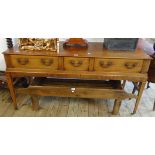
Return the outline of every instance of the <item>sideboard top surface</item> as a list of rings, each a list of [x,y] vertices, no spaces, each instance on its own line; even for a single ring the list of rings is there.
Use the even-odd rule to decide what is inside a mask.
[[[40,51],[36,51],[24,50],[19,49],[18,46],[15,46],[14,48],[6,50],[3,54],[18,55],[31,55],[48,56],[57,56],[78,57],[92,57],[109,58],[119,58],[136,59],[151,59],[151,57],[146,54],[143,50],[137,49],[134,51],[111,51],[104,48],[103,47],[103,43],[93,42],[89,42],[88,44],[88,48],[86,49],[73,48],[71,49],[64,49],[63,46],[63,42],[60,42],[59,48],[58,52],[53,52],[44,50]]]

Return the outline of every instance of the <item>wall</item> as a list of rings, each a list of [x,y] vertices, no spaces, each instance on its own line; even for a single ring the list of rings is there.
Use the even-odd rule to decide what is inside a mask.
[[[2,53],[3,52],[7,49],[7,45],[6,40],[5,38],[0,38],[0,71],[5,71],[6,67],[4,57]],[[13,38],[13,44],[15,45],[17,41],[17,39]]]
[[[6,40],[4,38],[0,38],[0,71],[4,71],[6,67],[5,64],[4,58],[2,52],[6,50],[7,49]]]

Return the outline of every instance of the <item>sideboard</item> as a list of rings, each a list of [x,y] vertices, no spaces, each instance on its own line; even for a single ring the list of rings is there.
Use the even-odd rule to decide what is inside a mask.
[[[15,47],[4,52],[5,59],[7,68],[6,70],[6,74],[8,85],[13,102],[14,108],[17,109],[16,94],[17,92],[13,84],[13,77],[46,77],[59,78],[74,79],[91,80],[111,80],[124,81],[128,80],[134,82],[140,82],[140,88],[136,97],[135,107],[132,113],[136,113],[147,79],[147,74],[149,67],[151,59],[148,55],[145,54],[142,50],[138,49],[135,51],[110,51],[103,48],[103,43],[99,43],[95,42],[88,43],[88,49],[81,49],[77,48],[63,49],[63,42],[61,42],[59,46],[59,50],[57,52],[41,51],[30,51],[22,50],[17,47]],[[116,107],[114,104],[115,112],[113,113],[117,114],[120,106],[116,101]],[[87,92],[83,93],[82,98],[85,93],[87,97],[91,97],[92,93],[87,88]],[[57,91],[57,95],[61,96],[61,92]],[[116,96],[121,98],[119,92]],[[111,94],[110,90],[105,92]],[[108,98],[108,95],[104,95],[103,96]],[[49,92],[49,95],[52,95],[52,92]],[[68,96],[74,96],[68,93]],[[75,92],[71,89],[71,93]],[[32,91],[26,91],[32,93]],[[75,97],[79,95],[75,95]]]

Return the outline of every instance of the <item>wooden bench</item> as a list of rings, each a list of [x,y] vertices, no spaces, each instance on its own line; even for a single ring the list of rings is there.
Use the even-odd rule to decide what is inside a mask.
[[[30,94],[32,97],[32,104],[33,110],[38,110],[39,108],[39,100],[38,96],[53,96],[70,97],[89,98],[94,98],[111,99],[115,99],[114,107],[112,113],[114,114],[118,114],[121,105],[121,101],[128,98],[136,98],[136,96],[135,95],[126,93],[122,88],[121,82],[119,81],[109,81],[93,80],[89,80],[69,79],[64,79],[46,78],[35,78],[32,83],[28,88],[20,88],[16,89],[16,92],[19,93]]]

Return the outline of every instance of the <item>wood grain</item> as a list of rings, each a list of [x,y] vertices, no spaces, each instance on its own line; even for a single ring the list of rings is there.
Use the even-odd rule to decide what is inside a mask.
[[[7,81],[11,96],[13,100],[14,108],[17,109],[16,92],[12,82],[14,77],[21,77],[25,76],[32,77],[41,77],[64,78],[68,78],[92,80],[94,79],[99,80],[127,80],[135,82],[146,82],[148,77],[147,74],[151,58],[141,50],[137,48],[134,52],[128,51],[109,51],[103,47],[103,43],[98,43],[94,42],[92,43],[88,43],[88,49],[71,48],[73,49],[63,49],[63,42],[60,42],[60,44],[58,52],[51,52],[44,50],[39,51],[23,50],[19,49],[17,46],[4,52],[4,55],[7,67],[6,72]],[[54,87],[53,92],[50,86],[45,89],[40,87],[39,90],[37,86],[35,88],[21,89],[17,92],[28,92],[32,95],[45,95],[49,93],[49,95],[69,97],[96,98],[110,98],[121,99],[117,96],[123,96],[122,99],[129,97],[126,93],[121,92],[121,90],[116,90],[118,91],[90,88],[77,88],[77,94],[70,93],[68,89],[64,88],[60,91],[59,87]],[[138,95],[135,110],[137,110],[137,105],[139,105],[141,95],[144,89],[143,86]],[[80,105],[80,107],[84,105]]]
[[[50,96],[51,100],[47,97],[41,97],[41,109],[34,114],[33,109],[32,111],[31,103],[28,96],[22,94],[18,95],[17,100],[18,102],[22,102],[23,99],[25,103],[22,103],[22,105],[19,110],[14,110],[12,103],[9,98],[10,98],[9,91],[5,90],[6,89],[1,89],[0,92],[0,116],[3,117],[12,117],[16,115],[16,116],[25,117],[35,116],[36,117],[44,117],[49,116],[56,117],[57,110],[57,106],[58,108],[60,103],[59,97],[51,97]],[[131,114],[130,112],[132,112],[134,107],[135,100],[126,100],[122,103],[119,114],[117,115],[111,115],[111,111],[113,106],[113,100],[112,102],[108,100],[108,103],[106,100],[100,99],[93,99],[95,105],[96,104],[97,105],[99,109],[99,113],[98,117],[105,117],[110,116],[117,117],[115,116],[130,117],[142,117],[142,116],[146,117],[150,117],[155,116],[155,112],[153,111],[152,111],[154,100],[155,97],[153,92],[155,89],[155,85],[151,84],[149,89],[145,89],[141,103],[138,109],[136,114],[132,115]],[[72,111],[76,113],[72,113],[73,117],[75,116],[82,116],[77,112],[79,103],[83,103],[83,99],[77,98],[63,98],[63,100],[67,100],[67,101],[69,105],[68,111],[67,117],[72,117],[68,115],[69,114],[70,104],[73,109]],[[127,91],[132,91],[133,87],[132,83],[131,83],[127,81],[126,84],[125,89],[129,90]],[[89,109],[89,104],[90,102],[88,99],[88,107]],[[72,107],[73,103],[75,106],[75,108]],[[22,111],[19,115],[20,110],[22,110]],[[88,117],[89,115],[85,116]],[[23,110],[21,109],[24,108]]]

